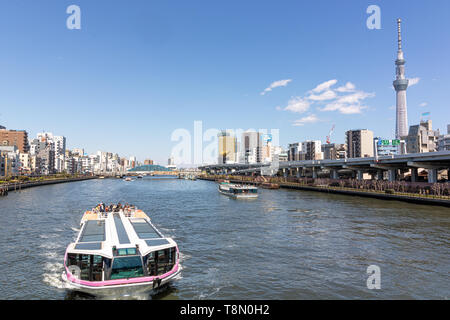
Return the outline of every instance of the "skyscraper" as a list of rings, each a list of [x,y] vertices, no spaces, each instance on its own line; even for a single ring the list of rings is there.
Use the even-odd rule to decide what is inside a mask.
[[[396,67],[396,79],[393,83],[396,93],[396,138],[400,139],[403,137],[408,135],[407,102],[406,97],[406,90],[409,84],[409,80],[405,78],[405,64],[404,55],[402,49],[401,26],[401,19],[397,19],[398,29],[398,45],[397,60],[395,61]]]
[[[237,163],[237,140],[235,136],[226,131],[221,131],[218,135],[218,164]]]

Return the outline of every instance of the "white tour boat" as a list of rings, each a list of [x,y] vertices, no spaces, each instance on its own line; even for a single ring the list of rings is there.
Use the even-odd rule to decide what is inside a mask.
[[[178,246],[174,240],[163,236],[155,227],[148,216],[141,210],[133,209],[115,209],[111,212],[101,212],[97,209],[85,212],[82,218],[80,231],[75,242],[67,247],[64,260],[64,270],[62,277],[69,289],[99,296],[112,296],[148,293],[154,289],[174,279],[181,271]]]
[[[237,184],[232,184],[228,182],[224,182],[220,183],[218,188],[219,192],[225,195],[238,199],[250,199],[257,198],[258,196],[258,188],[253,186]]]

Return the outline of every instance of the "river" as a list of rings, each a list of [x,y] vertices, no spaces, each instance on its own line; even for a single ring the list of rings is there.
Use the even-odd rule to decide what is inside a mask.
[[[90,299],[91,297],[66,290],[60,276],[63,270],[63,259],[66,246],[75,239],[82,213],[102,201],[106,203],[128,202],[145,211],[159,230],[177,241],[181,254],[182,273],[176,281],[148,296],[131,298],[157,299],[449,299],[450,292],[450,208],[418,205],[403,202],[290,190],[259,190],[259,198],[255,200],[234,200],[218,193],[215,182],[146,177],[131,182],[115,179],[92,180],[31,188],[0,197],[0,299]],[[367,269],[371,264],[380,267],[381,290],[370,290],[367,286]]]

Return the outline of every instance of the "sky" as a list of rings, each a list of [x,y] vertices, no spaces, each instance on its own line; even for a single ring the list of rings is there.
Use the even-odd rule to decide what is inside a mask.
[[[345,143],[345,131],[351,129],[371,129],[377,136],[393,139],[395,129],[395,92],[393,88],[397,42],[396,18],[403,19],[403,46],[406,62],[406,75],[411,84],[407,92],[409,125],[418,124],[422,113],[431,112],[433,127],[445,132],[450,120],[450,18],[450,0],[418,1],[377,1],[349,0],[345,1],[227,0],[158,1],[146,0],[120,1],[108,0],[16,0],[0,2],[0,124],[10,129],[26,130],[32,139],[42,130],[65,136],[68,148],[84,148],[86,152],[107,151],[128,157],[133,155],[142,161],[148,157],[165,166],[176,142],[170,139],[176,129],[186,129],[194,135],[194,121],[202,121],[202,129],[280,129],[280,145],[307,140],[320,140],[324,143],[331,128],[335,124],[332,142]],[[78,5],[81,11],[81,29],[68,29],[66,22],[70,15],[66,11],[70,5]],[[371,5],[379,6],[381,14],[381,29],[368,29],[366,21],[371,16],[366,10]]]

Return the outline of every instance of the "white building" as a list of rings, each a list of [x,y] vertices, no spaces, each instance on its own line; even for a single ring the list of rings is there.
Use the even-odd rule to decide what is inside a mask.
[[[54,160],[53,158],[54,171],[58,173],[64,171],[65,167],[66,138],[63,136],[54,136],[53,133],[47,132],[39,133],[37,135],[38,140],[42,143],[46,143],[46,145],[50,146],[53,152]],[[42,149],[42,147],[39,148]]]
[[[439,136],[437,144],[438,144],[438,151],[443,151],[450,150],[450,125],[447,125],[447,133],[448,134]]]
[[[4,159],[4,170],[5,175],[17,175],[19,174],[20,162],[20,153],[17,147],[18,146],[0,146],[0,153],[3,155]]]

